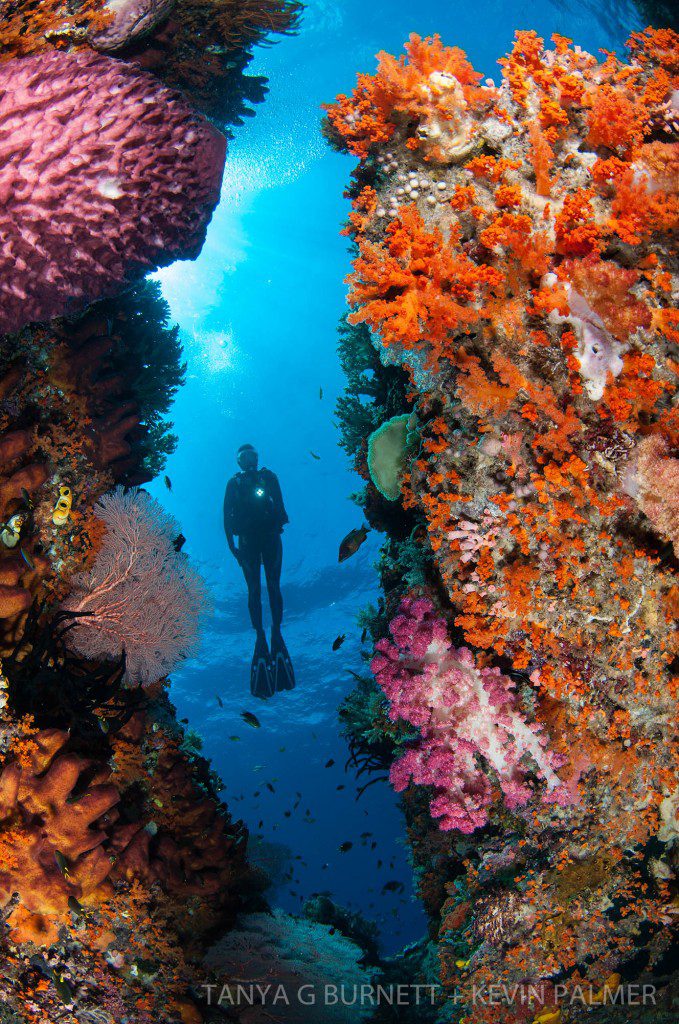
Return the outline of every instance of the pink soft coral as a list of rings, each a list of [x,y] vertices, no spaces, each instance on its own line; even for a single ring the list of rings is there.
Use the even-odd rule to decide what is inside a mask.
[[[451,647],[445,620],[437,616],[430,600],[406,598],[389,626],[394,642],[380,640],[371,668],[391,704],[390,718],[405,720],[419,729],[422,739],[393,764],[390,777],[396,791],[404,790],[412,777],[414,784],[433,786],[436,792],[430,806],[432,816],[439,819],[440,829],[470,833],[486,823],[492,796],[491,780],[479,760],[479,754],[496,774],[509,809],[525,805],[533,794],[523,761],[528,759],[547,784],[549,799],[563,801],[569,799],[554,770],[561,762],[545,748],[546,740],[536,724],[529,724],[518,709],[513,682],[496,668],[477,668],[471,650]]]

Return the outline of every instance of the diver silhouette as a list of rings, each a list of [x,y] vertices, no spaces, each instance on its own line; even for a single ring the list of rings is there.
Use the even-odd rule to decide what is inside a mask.
[[[236,457],[241,470],[228,481],[224,499],[224,528],[229,549],[242,568],[248,591],[248,609],[252,625],[257,634],[251,669],[251,694],[266,699],[278,691],[292,689],[295,685],[294,670],[281,633],[283,603],[280,585],[282,562],[282,530],[288,520],[277,475],[265,468],[258,468],[258,453],[252,445],[244,444],[238,449]],[[267,644],[262,618],[261,565],[265,572],[272,621],[270,650]]]

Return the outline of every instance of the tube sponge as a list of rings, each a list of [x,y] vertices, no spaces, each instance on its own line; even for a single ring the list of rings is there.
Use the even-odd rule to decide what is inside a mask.
[[[397,501],[401,494],[400,480],[404,469],[409,435],[408,425],[411,414],[403,414],[391,418],[374,431],[368,439],[368,468],[372,481],[380,493],[390,501]]]
[[[205,119],[195,114],[182,98],[136,68],[100,54],[47,51],[26,59],[6,61],[0,68],[0,332],[14,332],[27,323],[74,312],[152,270],[180,258],[196,258],[202,246],[208,221],[219,198],[226,146],[225,138]]]

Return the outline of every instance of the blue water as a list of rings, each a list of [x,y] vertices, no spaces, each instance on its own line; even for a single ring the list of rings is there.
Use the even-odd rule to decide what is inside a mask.
[[[171,694],[179,712],[204,738],[204,750],[222,777],[229,809],[267,842],[284,844],[304,861],[293,860],[294,878],[269,894],[274,902],[293,912],[311,892],[329,889],[341,904],[363,911],[382,926],[382,948],[389,953],[422,935],[426,920],[414,897],[401,814],[388,784],[376,784],[356,803],[354,775],[343,772],[347,747],[338,735],[336,706],[353,685],[348,671],[363,668],[356,612],[378,596],[373,566],[381,539],[373,534],[353,560],[337,565],[338,542],[362,517],[348,496],[361,486],[338,445],[332,407],[344,384],[336,355],[336,325],[343,308],[349,261],[346,239],[338,234],[349,207],[342,194],[354,160],[331,152],[320,137],[320,104],[352,88],[357,70],[373,71],[378,49],[399,53],[409,33],[440,33],[445,42],[463,47],[478,70],[498,81],[497,59],[510,48],[515,28],[534,28],[542,35],[565,34],[591,52],[619,48],[637,21],[621,4],[606,15],[606,5],[534,3],[481,0],[468,4],[439,0],[310,0],[299,35],[258,52],[254,71],[271,79],[269,98],[230,146],[222,198],[198,261],[174,265],[159,275],[173,315],[181,327],[189,368],[187,384],[177,399],[173,416],[181,444],[167,466],[174,490],[155,484],[150,488],[181,521],[189,552],[209,582],[215,601],[200,655],[174,674]],[[241,573],[225,547],[220,510],[226,480],[236,469],[234,451],[243,442],[255,444],[264,464],[279,474],[290,519],[284,535],[284,632],[297,669],[298,689],[265,704],[250,699],[248,676],[253,642]],[[380,894],[383,884],[394,877],[406,883],[406,895]],[[257,712],[263,728],[253,731],[239,718],[245,708]],[[358,836],[372,832],[379,846],[373,851]],[[330,648],[339,633],[348,635],[338,653]],[[347,854],[337,849],[346,840],[355,844]]]

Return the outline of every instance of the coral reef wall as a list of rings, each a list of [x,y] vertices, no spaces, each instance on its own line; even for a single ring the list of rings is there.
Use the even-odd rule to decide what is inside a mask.
[[[199,988],[211,975],[202,960],[207,947],[235,925],[240,912],[262,912],[264,880],[247,865],[247,831],[218,797],[223,786],[178,723],[166,693],[169,672],[194,648],[206,595],[182,548],[181,530],[139,486],[156,476],[176,441],[166,414],[185,373],[178,334],[157,286],[143,274],[176,258],[196,257],[219,195],[228,127],[237,122],[246,100],[261,100],[265,84],[243,74],[255,42],[294,28],[298,5],[274,0],[265,4],[179,3],[10,0],[0,4],[0,184],[3,223],[0,259],[0,871],[0,1018],[14,1024],[196,1023],[204,1019]],[[204,45],[216,50],[192,81]],[[213,109],[200,99],[215,94]]]
[[[330,144],[357,157],[348,232],[356,246],[340,349],[350,382],[338,409],[345,445],[367,483],[361,500],[370,524],[389,533],[380,565],[385,600],[367,618],[376,647],[372,682],[364,680],[342,713],[355,751],[365,766],[390,767],[393,786],[403,792],[413,859],[437,950],[447,1021],[555,1021],[615,1018],[608,996],[625,983],[654,984],[656,1001],[632,1019],[672,1020],[669,950],[677,912],[678,795],[676,730],[678,434],[676,384],[679,331],[676,226],[679,209],[679,37],[668,29],[633,34],[626,59],[608,53],[602,62],[557,35],[549,47],[532,31],[518,32],[499,85],[475,72],[461,49],[412,35],[400,59],[381,52],[376,74],[359,74],[356,90],[327,106],[324,130]],[[412,442],[402,451],[398,495],[383,487],[370,459],[375,428],[407,413]],[[503,1006],[473,997],[498,984]]]
[[[160,86],[153,77],[105,56],[84,52],[72,54],[51,51],[0,65],[0,123],[4,142],[0,185],[4,216],[0,280],[4,283],[0,332],[16,331],[29,322],[66,314],[117,290],[139,275],[182,257],[196,257],[204,241],[206,225],[219,196],[226,147],[224,137],[177,96]]]

